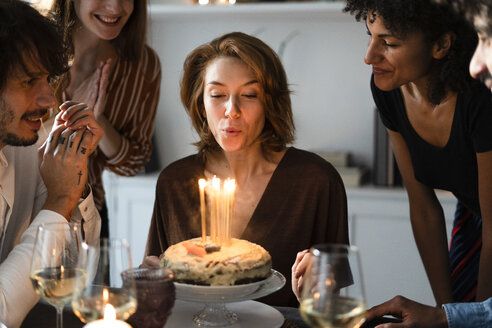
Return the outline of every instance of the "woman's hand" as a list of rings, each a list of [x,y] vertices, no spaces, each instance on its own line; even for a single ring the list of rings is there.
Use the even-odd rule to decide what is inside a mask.
[[[296,259],[294,264],[292,267],[292,277],[291,284],[292,290],[296,296],[299,302],[300,298],[300,295],[302,291],[303,281],[303,276],[305,273],[307,266],[310,257],[308,249],[302,251],[297,253]]]
[[[103,115],[106,104],[107,94],[107,88],[109,81],[109,77],[111,65],[111,59],[107,59],[105,62],[101,62],[99,69],[98,67],[99,75],[99,82],[97,86],[98,88],[97,92],[97,96],[95,99],[91,99],[94,101],[93,110],[94,108],[94,114],[97,120]]]
[[[447,318],[443,308],[437,308],[421,304],[401,296],[397,296],[392,299],[368,310],[366,316],[366,320],[370,321],[378,317],[389,315],[402,319],[402,323],[387,323],[379,325],[375,328],[409,328],[413,327],[430,328],[447,328],[448,326]]]
[[[102,61],[97,69],[78,86],[71,94],[71,99],[78,102],[85,102],[89,108],[93,110],[96,119],[99,119],[103,113],[106,102],[107,89],[112,59],[107,59],[106,61]]]

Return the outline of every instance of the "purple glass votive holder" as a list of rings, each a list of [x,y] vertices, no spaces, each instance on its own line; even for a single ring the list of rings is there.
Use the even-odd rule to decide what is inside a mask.
[[[128,271],[132,272],[134,277],[137,293],[137,311],[126,321],[135,328],[162,328],[170,315],[175,301],[175,287],[173,281],[173,273],[169,269],[153,267],[147,268],[133,268],[122,273],[123,281],[129,276]]]

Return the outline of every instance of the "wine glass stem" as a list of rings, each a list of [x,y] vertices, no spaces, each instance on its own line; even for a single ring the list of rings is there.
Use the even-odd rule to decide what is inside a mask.
[[[56,328],[63,328],[63,306],[61,307],[55,307],[56,309],[57,314],[56,315]]]

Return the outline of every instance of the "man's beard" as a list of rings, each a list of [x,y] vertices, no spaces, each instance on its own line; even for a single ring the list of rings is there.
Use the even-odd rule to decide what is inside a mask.
[[[22,138],[15,134],[7,131],[7,126],[14,121],[15,116],[13,110],[4,100],[0,98],[0,144],[6,145],[17,146],[29,146],[35,144],[39,137],[37,134],[31,138]]]
[[[28,146],[32,145],[36,143],[39,137],[37,134],[32,138],[31,139],[21,138],[14,134],[8,133],[4,134],[6,135],[0,135],[0,138],[1,142],[7,145],[14,146]]]

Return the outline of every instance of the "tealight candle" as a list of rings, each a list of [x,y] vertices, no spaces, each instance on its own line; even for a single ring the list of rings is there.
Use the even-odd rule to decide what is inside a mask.
[[[114,307],[110,304],[106,304],[104,312],[104,319],[102,319],[91,322],[84,326],[84,328],[132,328],[129,324],[125,322],[120,320],[116,320],[116,315]]]
[[[84,328],[132,328],[129,324],[123,321],[119,320],[111,320],[101,319],[89,323],[89,324],[85,325]]]

